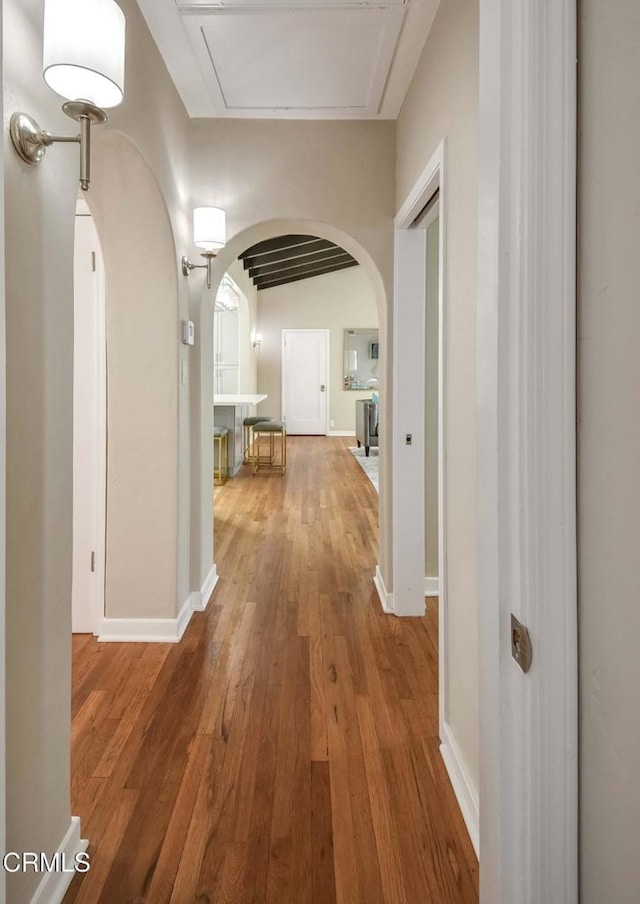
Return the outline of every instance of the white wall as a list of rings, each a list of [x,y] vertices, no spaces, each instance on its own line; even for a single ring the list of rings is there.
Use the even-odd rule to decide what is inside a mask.
[[[355,400],[359,398],[371,398],[371,393],[343,389],[343,330],[350,328],[377,328],[378,319],[376,305],[369,278],[360,266],[260,291],[258,295],[258,329],[264,337],[259,359],[258,376],[258,390],[270,396],[264,407],[275,418],[281,418],[281,390],[282,384],[281,329],[330,329],[329,417],[331,430],[355,432]]]
[[[449,631],[448,648],[440,653],[447,657],[449,712],[445,715],[454,733],[468,771],[477,788],[478,780],[478,656],[476,478],[476,348],[477,214],[478,52],[479,33],[477,0],[442,0],[397,124],[396,209],[400,207],[443,137],[445,141],[446,183],[444,189],[446,260],[445,284],[447,316],[446,358],[447,362],[446,416],[447,492],[447,530]]]
[[[640,537],[640,414],[637,391],[640,386],[640,307],[638,303],[640,214],[640,55],[640,7],[635,0],[583,0],[579,5],[579,64],[578,381],[578,442],[580,734],[580,851],[582,904],[636,904],[640,897],[640,862],[638,839],[640,820],[640,720],[637,713],[640,682],[640,571],[638,567],[638,541]]]

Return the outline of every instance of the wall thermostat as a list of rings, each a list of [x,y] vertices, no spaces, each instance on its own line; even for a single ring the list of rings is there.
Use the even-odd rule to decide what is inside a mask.
[[[186,345],[193,346],[195,342],[195,325],[193,321],[182,320],[182,343]]]

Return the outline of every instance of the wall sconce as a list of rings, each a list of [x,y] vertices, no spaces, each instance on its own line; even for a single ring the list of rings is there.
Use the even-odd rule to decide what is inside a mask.
[[[214,207],[198,207],[193,209],[193,240],[195,245],[202,249],[201,255],[205,260],[206,264],[193,264],[186,255],[182,257],[181,262],[183,276],[189,276],[192,270],[202,268],[207,269],[207,287],[211,288],[211,274],[212,262],[220,249],[224,247],[226,239],[226,218],[225,213],[222,209]]]
[[[42,129],[32,117],[22,112],[13,113],[10,122],[10,135],[17,154],[28,164],[38,164],[44,157],[48,146],[57,143],[80,143],[80,186],[86,192],[90,182],[90,126],[105,123],[108,117],[103,108],[114,107],[121,103],[124,95],[125,17],[115,0],[45,0],[43,47],[43,78],[53,91],[67,99],[62,108],[65,114],[80,123],[80,134],[73,136],[55,136]]]
[[[256,333],[254,334],[253,343],[253,348],[257,349],[259,350],[261,346],[263,339],[263,335],[260,333]]]

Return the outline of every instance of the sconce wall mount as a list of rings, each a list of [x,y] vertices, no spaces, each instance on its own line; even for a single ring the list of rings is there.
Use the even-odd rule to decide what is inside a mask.
[[[43,130],[31,116],[22,112],[16,112],[10,118],[10,135],[15,149],[22,160],[28,164],[35,165],[41,162],[44,158],[47,148],[56,143],[78,143],[80,147],[80,184],[83,191],[88,190],[90,181],[90,126],[106,123],[108,116],[102,109],[87,101],[67,101],[62,108],[65,114],[80,124],[80,134],[73,136],[57,136]]]
[[[187,255],[182,256],[181,260],[182,274],[186,277],[190,276],[191,270],[205,268],[207,271],[207,287],[211,289],[212,279],[212,263],[218,254],[216,252],[208,251],[201,252],[201,257],[205,258],[206,263],[202,264],[196,264],[191,262]]]

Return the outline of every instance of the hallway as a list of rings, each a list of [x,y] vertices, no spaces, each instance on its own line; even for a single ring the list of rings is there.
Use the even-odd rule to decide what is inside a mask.
[[[478,899],[478,865],[438,750],[437,613],[431,605],[425,619],[397,619],[383,614],[373,586],[377,537],[377,495],[348,448],[353,438],[289,437],[287,476],[251,478],[247,469],[216,491],[215,544],[220,579],[206,613],[196,614],[180,644],[99,644],[88,634],[73,638],[72,812],[81,817],[83,834],[90,839],[91,872],[75,877],[64,901],[80,904],[134,902],[296,904],[470,904]]]

